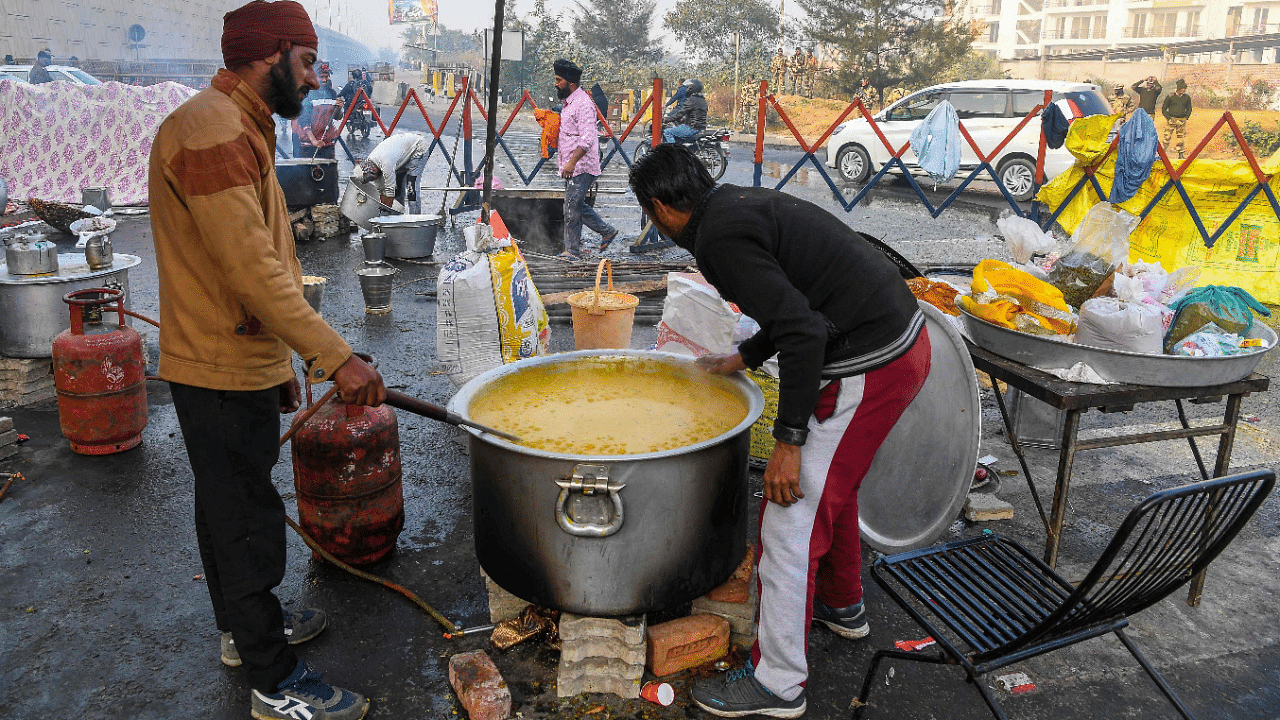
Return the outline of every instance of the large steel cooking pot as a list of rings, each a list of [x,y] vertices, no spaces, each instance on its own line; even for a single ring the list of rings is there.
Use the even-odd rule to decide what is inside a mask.
[[[482,569],[501,587],[534,604],[592,616],[613,616],[653,611],[685,603],[715,588],[731,575],[745,551],[748,515],[747,461],[751,426],[765,408],[762,392],[744,376],[729,378],[748,405],[747,416],[730,431],[704,442],[664,452],[616,456],[571,455],[527,448],[469,429],[475,546]],[[694,364],[688,356],[632,350],[590,350],[536,358],[489,370],[467,382],[449,402],[449,409],[465,417],[475,396],[496,380],[540,366],[560,365],[569,373],[575,362],[605,360],[623,365],[654,360],[687,369]]]
[[[0,264],[0,355],[11,357],[46,358],[51,356],[53,339],[71,325],[63,297],[67,292],[98,287],[106,287],[124,291],[124,308],[132,309],[129,287],[129,270],[140,264],[141,259],[133,255],[115,253],[111,267],[96,271],[89,269],[84,253],[59,253],[57,272],[48,275],[26,276],[10,274],[6,264]]]

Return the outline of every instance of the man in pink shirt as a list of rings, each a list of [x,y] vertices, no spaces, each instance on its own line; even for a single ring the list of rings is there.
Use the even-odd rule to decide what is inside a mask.
[[[566,179],[564,209],[564,251],[558,257],[564,260],[576,260],[582,254],[581,233],[584,224],[602,237],[598,249],[602,252],[617,235],[617,230],[604,221],[586,201],[587,192],[596,181],[601,172],[598,148],[597,108],[590,96],[580,88],[581,69],[569,60],[559,59],[554,62],[555,85],[558,97],[563,100],[558,141],[558,165],[560,176]]]

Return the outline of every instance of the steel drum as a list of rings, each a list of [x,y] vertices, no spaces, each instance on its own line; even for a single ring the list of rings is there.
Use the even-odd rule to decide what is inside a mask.
[[[1206,387],[1234,382],[1248,377],[1277,342],[1277,334],[1262,322],[1255,321],[1247,337],[1261,338],[1268,343],[1268,349],[1244,355],[1215,358],[1203,358],[1129,352],[1098,348],[1027,334],[992,324],[973,316],[957,303],[961,310],[966,333],[975,344],[999,356],[1038,369],[1068,369],[1080,361],[1092,367],[1104,380],[1120,383],[1164,387]]]
[[[944,534],[959,514],[972,482],[977,462],[981,432],[981,409],[975,371],[963,338],[939,310],[921,300],[932,348],[932,367],[924,386],[881,446],[858,493],[859,519],[863,541],[884,553],[897,553],[929,545]]]

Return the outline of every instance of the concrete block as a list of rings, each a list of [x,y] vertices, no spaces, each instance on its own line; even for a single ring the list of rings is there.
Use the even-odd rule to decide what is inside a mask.
[[[498,585],[482,571],[481,573],[484,579],[488,593],[490,622],[496,624],[517,617],[530,603],[510,593]]]
[[[712,599],[710,594],[694,600],[692,606],[692,613],[704,613],[717,615],[730,620],[732,625],[736,619],[744,619],[751,622],[755,621],[759,601],[758,596],[758,585],[753,577],[747,586],[748,597],[746,602],[726,602]]]
[[[10,430],[14,429],[13,418],[6,416],[3,417],[0,417],[0,432],[6,432]]]
[[[662,677],[721,658],[728,652],[729,637],[731,632],[729,623],[726,619],[710,614],[697,614],[653,626],[649,630],[648,667],[653,674]]]
[[[1014,509],[1012,505],[992,494],[978,493],[971,493],[966,498],[964,514],[969,521],[981,522],[1012,519],[1014,515]]]
[[[616,658],[590,658],[574,662],[565,660],[562,655],[557,678],[557,696],[561,698],[569,697],[582,693],[604,693],[613,694],[626,699],[639,698],[644,664],[633,665]]]
[[[642,643],[631,645],[624,644],[613,638],[597,637],[588,637],[566,641],[561,638],[561,661],[577,662],[593,658],[606,658],[617,659],[642,669],[646,661],[646,645]]]
[[[644,645],[646,634],[646,623],[644,615],[627,616],[615,618],[595,618],[576,615],[562,612],[559,628],[560,637],[564,643],[587,638],[603,638],[612,639],[625,646]]]
[[[18,439],[18,434],[16,430],[10,430],[6,432],[0,432],[0,447],[11,445],[17,443]]]
[[[757,634],[755,628],[755,624],[753,623],[751,632],[747,634],[735,632],[731,633],[730,638],[731,644],[743,650],[750,650],[757,640]]]
[[[19,383],[32,381],[52,374],[52,364],[48,361],[42,361],[42,363],[33,365],[24,369],[16,370],[12,370],[0,369],[0,382],[15,382]]]
[[[46,374],[30,380],[8,380],[0,379],[0,392],[15,393],[22,395],[54,386],[55,379],[53,375]]]
[[[483,650],[476,650],[449,657],[449,681],[471,720],[505,720],[511,716],[511,696],[508,686],[491,660]]]
[[[56,391],[54,387],[50,387],[22,395],[0,392],[0,408],[7,408],[22,407],[50,400],[56,397]]]
[[[0,357],[0,371],[6,371],[23,373],[32,371],[33,368],[38,368],[42,367],[48,369],[51,373],[52,365],[52,358],[22,358]]]
[[[14,444],[10,444],[8,445],[0,446],[0,461],[14,455],[18,452],[21,446]]]
[[[749,601],[750,586],[754,584],[754,572],[755,550],[754,544],[749,544],[745,555],[733,575],[724,583],[704,596],[711,601],[731,603],[745,603]]]

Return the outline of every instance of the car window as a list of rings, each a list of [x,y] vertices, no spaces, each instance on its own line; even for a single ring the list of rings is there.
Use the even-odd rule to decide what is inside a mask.
[[[1110,113],[1110,108],[1106,101],[1097,91],[1086,91],[1056,92],[1052,95],[1054,101],[1066,99],[1072,102],[1080,111],[1083,116]],[[1024,116],[1044,101],[1044,91],[1015,91],[1013,95],[1013,112],[1015,116],[1020,117]]]
[[[102,84],[100,80],[84,71],[76,69],[64,69],[60,72],[70,76],[73,80],[77,80],[81,83],[87,85],[98,85]]]
[[[891,121],[912,120],[923,120],[929,113],[944,97],[944,93],[940,91],[923,93],[909,98],[899,105],[894,107],[887,115],[887,119]]]
[[[949,100],[954,107],[960,120],[983,118],[1002,118],[1007,116],[1008,93],[1004,91],[988,91],[982,92],[954,91],[949,95]]]

